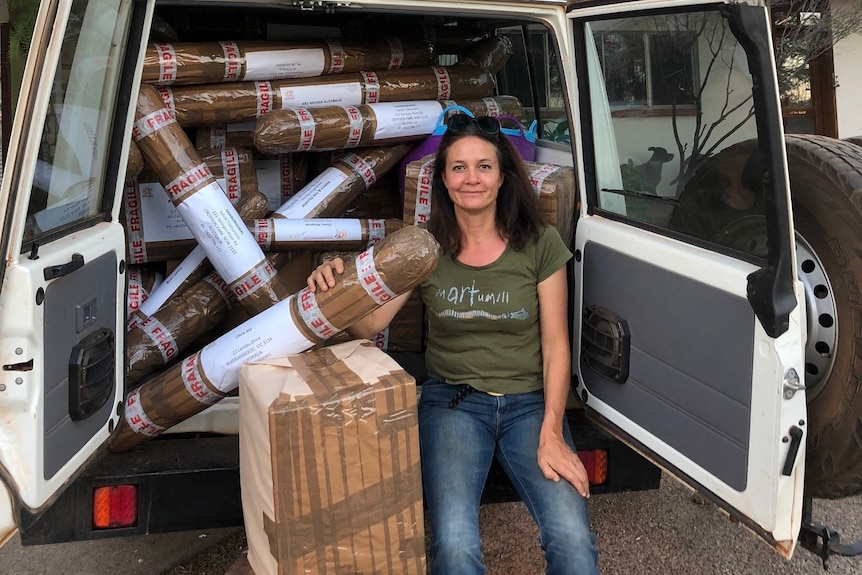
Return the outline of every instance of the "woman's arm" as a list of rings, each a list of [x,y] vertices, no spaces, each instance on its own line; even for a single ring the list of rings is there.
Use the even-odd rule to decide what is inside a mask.
[[[537,455],[540,468],[548,479],[558,482],[561,477],[569,482],[585,497],[589,497],[589,485],[586,471],[579,457],[568,447],[563,438],[563,425],[571,375],[571,352],[568,331],[568,288],[565,266],[537,285],[539,304],[540,329],[544,379],[545,411]]]
[[[409,291],[396,297],[390,301],[377,308],[350,326],[346,330],[349,335],[355,338],[373,339],[379,332],[386,328],[410,296],[411,292]],[[316,268],[307,279],[308,285],[312,292],[319,290],[325,292],[336,285],[336,276],[344,274],[344,263],[342,259],[337,257],[330,261],[325,261]]]

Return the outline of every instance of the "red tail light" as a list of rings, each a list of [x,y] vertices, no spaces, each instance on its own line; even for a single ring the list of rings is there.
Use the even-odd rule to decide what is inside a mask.
[[[136,485],[115,485],[96,488],[93,493],[93,524],[95,529],[110,529],[134,526],[137,522],[138,489]]]
[[[607,471],[608,459],[606,450],[598,449],[594,450],[585,450],[577,452],[586,469],[590,485],[599,485],[607,482]]]

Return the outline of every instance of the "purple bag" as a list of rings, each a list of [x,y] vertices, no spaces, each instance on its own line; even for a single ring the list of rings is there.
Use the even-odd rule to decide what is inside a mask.
[[[413,148],[401,161],[399,165],[398,182],[402,205],[404,200],[406,167],[408,163],[436,153],[440,140],[446,129],[445,119],[453,112],[458,111],[474,117],[473,113],[465,107],[457,105],[449,105],[441,113],[434,131],[427,137]],[[518,119],[508,114],[501,114],[496,116],[501,122],[501,130],[513,143],[523,160],[531,162],[535,159],[536,123],[535,120],[527,131]],[[506,127],[505,121],[513,123],[517,128]]]

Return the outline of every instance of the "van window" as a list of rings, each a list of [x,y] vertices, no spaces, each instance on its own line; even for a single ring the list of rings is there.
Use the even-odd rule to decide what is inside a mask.
[[[759,152],[752,91],[753,83],[744,50],[736,40],[726,20],[718,12],[693,12],[662,16],[638,16],[595,21],[584,25],[598,208],[762,258],[766,253],[763,191],[764,171]]]
[[[73,0],[69,22],[62,43],[60,61],[54,76],[49,108],[42,131],[25,232],[24,245],[56,239],[64,228],[78,227],[81,223],[98,215],[103,211],[105,168],[111,133],[128,28],[134,3],[127,0]]]

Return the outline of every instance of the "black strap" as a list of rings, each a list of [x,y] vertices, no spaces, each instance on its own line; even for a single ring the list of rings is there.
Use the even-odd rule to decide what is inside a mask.
[[[479,391],[468,384],[459,385],[459,389],[449,404],[449,409],[454,408],[464,399],[469,395],[474,392]]]

